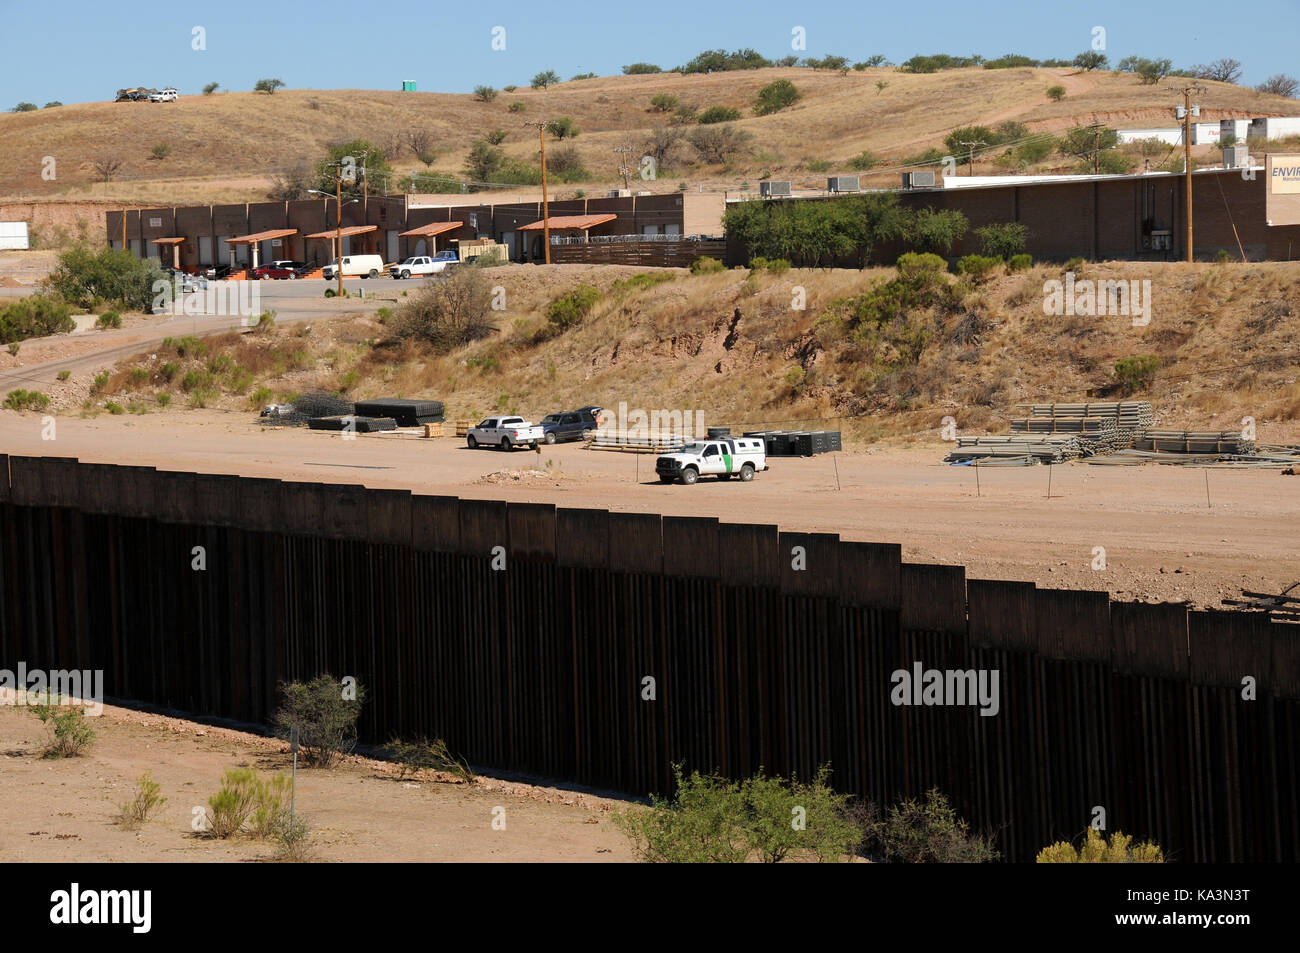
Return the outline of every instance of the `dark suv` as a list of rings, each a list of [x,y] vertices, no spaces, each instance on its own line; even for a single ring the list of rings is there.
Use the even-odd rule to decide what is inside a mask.
[[[596,418],[588,411],[574,411],[546,415],[540,423],[544,433],[544,439],[547,444],[580,439],[589,432],[597,429]]]

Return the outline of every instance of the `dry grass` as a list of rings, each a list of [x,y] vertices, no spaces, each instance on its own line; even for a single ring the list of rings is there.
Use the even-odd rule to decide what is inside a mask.
[[[649,111],[650,97],[665,92],[698,107],[730,105],[745,114],[737,125],[756,134],[756,154],[730,170],[680,165],[641,187],[670,192],[680,180],[734,188],[764,169],[795,180],[797,186],[824,186],[825,176],[803,168],[809,160],[830,160],[840,168],[849,157],[869,148],[891,166],[905,156],[942,143],[943,135],[958,126],[1016,120],[1035,130],[1054,131],[1094,120],[1114,125],[1173,125],[1163,86],[1143,86],[1129,74],[1078,74],[1066,69],[957,70],[919,76],[878,69],[847,74],[791,68],[684,76],[677,74],[607,77],[561,84],[541,93],[524,87],[484,104],[467,95],[348,90],[285,90],[270,96],[248,93],[183,96],[176,104],[88,103],[0,116],[0,201],[51,197],[179,205],[263,199],[271,174],[320,157],[327,143],[360,136],[377,143],[409,129],[428,129],[440,151],[433,170],[459,174],[473,140],[494,127],[509,132],[504,147],[513,157],[534,160],[537,140],[521,123],[541,115],[572,116],[582,133],[573,143],[597,187],[618,185],[612,149],[629,141],[638,146],[648,128],[665,123],[663,115]],[[1210,83],[1202,102],[1202,119],[1295,114],[1297,103],[1228,84]],[[750,115],[759,88],[781,77],[792,80],[804,96],[795,106],[764,118]],[[110,184],[97,183],[92,161],[110,153],[126,162],[119,178]],[[402,172],[425,169],[409,149],[392,162]],[[42,157],[57,159],[57,181],[41,180]],[[896,184],[897,173],[886,167],[871,176],[872,183]],[[155,143],[170,143],[173,152],[161,162],[149,158]],[[1048,100],[1046,88],[1065,84],[1069,93],[1061,103]],[[515,100],[528,106],[524,113],[507,112]],[[881,78],[890,84],[880,95],[874,86]]]
[[[962,431],[1004,430],[1019,401],[1107,399],[1114,363],[1122,357],[1154,353],[1162,365],[1150,392],[1160,424],[1187,429],[1236,427],[1245,415],[1263,422],[1300,424],[1300,386],[1295,369],[1297,346],[1276,303],[1300,300],[1300,275],[1284,263],[1203,265],[1089,262],[1088,277],[1151,280],[1154,301],[1150,326],[1133,327],[1130,318],[1044,315],[1042,283],[1061,274],[1060,266],[1039,265],[1025,273],[998,277],[966,297],[958,313],[912,315],[930,329],[930,339],[914,366],[876,366],[840,325],[818,321],[831,303],[892,277],[893,269],[802,271],[749,278],[743,268],[699,277],[677,271],[673,280],[647,290],[618,294],[612,284],[636,268],[572,275],[561,268],[521,270],[508,279],[510,298],[498,335],[441,356],[413,344],[370,346],[387,334],[375,316],[344,319],[303,332],[283,329],[209,339],[210,354],[182,359],[173,347],[123,364],[112,379],[106,393],[170,391],[175,409],[187,403],[180,382],[188,369],[213,374],[214,405],[247,412],[254,388],[264,385],[281,398],[315,387],[348,389],[349,397],[422,396],[445,401],[449,419],[476,418],[504,410],[532,417],[577,405],[702,410],[708,420],[746,427],[838,426],[857,440],[930,438],[943,415],[955,415]],[[545,319],[545,306],[579,280],[596,283],[604,294],[587,319],[559,336],[536,344],[532,333]],[[792,287],[806,289],[808,310],[791,310]],[[169,384],[161,378],[161,363],[170,360],[182,365]],[[241,370],[249,384],[237,393],[228,384]],[[149,380],[132,387],[134,367],[145,368]],[[230,360],[214,370],[213,359],[224,353]]]

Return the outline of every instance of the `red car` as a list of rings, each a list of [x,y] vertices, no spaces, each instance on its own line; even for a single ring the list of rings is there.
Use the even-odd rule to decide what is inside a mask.
[[[257,280],[270,279],[297,279],[305,268],[305,263],[291,260],[280,260],[268,263],[252,270],[250,277]]]

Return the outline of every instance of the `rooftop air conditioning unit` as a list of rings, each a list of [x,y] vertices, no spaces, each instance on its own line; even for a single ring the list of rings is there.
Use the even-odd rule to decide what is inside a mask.
[[[760,195],[765,197],[782,196],[791,196],[791,182],[787,181],[783,181],[765,180],[760,183]]]
[[[903,189],[922,188],[933,188],[936,184],[935,171],[916,171],[903,173]]]
[[[1249,168],[1250,164],[1247,145],[1243,143],[1230,146],[1222,150],[1223,158],[1223,168],[1228,169],[1238,169]]]
[[[860,181],[858,176],[834,176],[827,179],[827,190],[831,192],[855,192],[860,190]]]
[[[637,197],[648,196],[654,194],[647,190],[643,190],[633,193]]]
[[[607,193],[606,198],[614,199],[615,198],[624,198],[631,197],[632,194],[630,190],[626,189],[615,189],[617,190],[612,190]]]

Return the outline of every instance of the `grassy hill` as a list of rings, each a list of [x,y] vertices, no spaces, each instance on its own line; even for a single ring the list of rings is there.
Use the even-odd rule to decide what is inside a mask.
[[[652,109],[653,96],[666,93],[697,109],[726,105],[742,112],[735,125],[754,135],[752,151],[728,165],[703,163],[688,146],[646,188],[667,192],[684,180],[693,188],[754,188],[763,172],[807,186],[824,186],[826,172],[848,172],[847,159],[867,149],[881,158],[872,184],[896,185],[900,161],[942,143],[944,135],[960,126],[1016,121],[1035,131],[1057,132],[1093,120],[1111,125],[1173,126],[1171,80],[1145,87],[1134,75],[1041,68],[999,69],[966,68],[930,74],[906,74],[886,67],[846,73],[800,68],[770,69],[687,75],[673,73],[595,78],[562,83],[543,91],[520,88],[483,103],[472,96],[421,92],[284,90],[272,95],[241,93],[183,96],[177,103],[88,103],[0,116],[0,201],[67,200],[181,204],[263,199],[272,174],[321,157],[329,143],[361,137],[381,146],[413,129],[428,130],[439,154],[431,169],[460,176],[471,145],[494,129],[507,133],[503,147],[512,158],[536,161],[537,133],[524,122],[570,116],[582,133],[572,142],[590,176],[589,182],[561,186],[560,194],[619,186],[617,146],[642,150],[649,129],[668,123],[668,115]],[[1300,102],[1210,81],[1201,102],[1203,119],[1300,114]],[[793,81],[802,97],[795,105],[765,117],[752,114],[758,90],[779,78]],[[124,164],[114,182],[98,182],[93,163],[111,155]],[[395,151],[389,161],[401,172],[426,171],[409,147]],[[53,182],[40,176],[47,155],[57,163]],[[1053,84],[1068,90],[1059,103],[1046,95]],[[151,158],[158,143],[172,147],[165,160]],[[993,171],[990,160],[977,161],[975,171]],[[1054,156],[1045,166],[1073,164]]]
[[[1300,300],[1300,275],[1286,263],[1201,265],[1126,263],[1086,263],[1082,277],[1151,280],[1151,324],[1136,328],[1128,317],[1051,317],[1043,314],[1043,282],[1061,277],[1060,266],[1041,265],[970,287],[947,275],[943,292],[883,321],[865,320],[860,296],[896,277],[894,268],[750,274],[739,269],[704,275],[611,266],[507,266],[486,271],[486,282],[506,288],[510,311],[491,315],[499,330],[483,339],[442,354],[414,340],[394,340],[397,315],[371,311],[313,327],[208,339],[209,352],[196,355],[165,346],[121,364],[85,407],[93,414],[108,398],[141,411],[158,410],[157,393],[168,393],[172,413],[192,401],[247,412],[274,396],[283,399],[314,388],[345,391],[353,399],[380,396],[428,397],[445,401],[449,419],[475,419],[498,410],[533,416],[584,404],[702,410],[709,421],[748,427],[839,427],[858,442],[910,436],[934,441],[942,416],[953,415],[961,432],[1004,431],[1018,401],[1117,399],[1115,363],[1124,358],[1154,354],[1160,363],[1153,380],[1131,392],[1155,402],[1158,425],[1170,429],[1236,429],[1245,415],[1257,419],[1261,442],[1293,441],[1300,433],[1300,395],[1289,301]],[[598,289],[590,312],[561,332],[543,335],[548,306],[581,283]],[[76,411],[89,382],[72,379],[49,392],[57,408]],[[792,310],[792,287],[806,289],[807,309]]]

